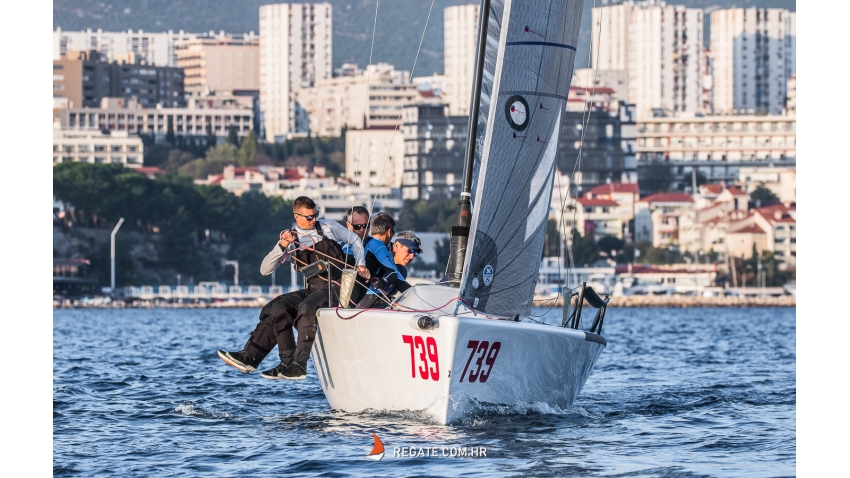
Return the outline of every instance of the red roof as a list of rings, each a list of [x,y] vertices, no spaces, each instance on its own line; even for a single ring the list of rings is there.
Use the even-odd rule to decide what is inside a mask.
[[[618,206],[618,203],[615,201],[607,199],[589,198],[577,198],[576,202],[584,206]]]
[[[673,202],[692,203],[693,199],[690,195],[681,193],[657,193],[640,199],[640,202]]]
[[[719,194],[723,191],[724,187],[722,184],[707,184],[705,185],[701,185],[700,188],[709,193],[715,194]]]
[[[734,196],[747,196],[747,194],[737,187],[733,186],[726,189]]]
[[[730,234],[742,234],[746,233],[761,234],[765,234],[765,232],[762,228],[755,224],[748,226],[733,231],[729,231]]]
[[[433,91],[429,90],[420,90],[419,93],[421,97],[426,98],[434,98],[437,96],[436,95]]]
[[[586,193],[586,195],[592,195],[616,193],[630,193],[639,194],[639,189],[637,184],[633,183],[611,183],[597,186]]]

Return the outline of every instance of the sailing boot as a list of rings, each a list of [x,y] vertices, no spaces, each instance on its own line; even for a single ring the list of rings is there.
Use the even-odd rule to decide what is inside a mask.
[[[264,350],[264,348],[252,341],[253,335],[248,341],[241,351],[235,352],[229,352],[222,350],[218,350],[218,356],[226,363],[232,366],[243,373],[249,373],[254,372],[270,350]]]
[[[309,350],[295,350],[295,354],[292,363],[281,371],[277,377],[287,380],[302,380],[306,378],[306,373],[307,363],[310,354]]]
[[[260,373],[262,378],[274,380],[283,378],[281,375],[284,370],[292,363],[295,351],[293,350],[287,350],[279,353],[280,357],[280,363],[275,367]]]

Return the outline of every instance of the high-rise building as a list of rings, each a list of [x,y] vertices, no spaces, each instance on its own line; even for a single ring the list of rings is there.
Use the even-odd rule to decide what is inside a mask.
[[[404,158],[404,138],[402,132],[393,127],[375,127],[364,129],[350,129],[346,131],[345,140],[345,175],[359,186],[382,186],[394,188],[400,188],[402,182]]]
[[[259,37],[253,34],[237,35],[220,34],[213,36],[200,36],[196,38],[177,42],[176,46],[177,66],[183,69],[185,77],[184,86],[186,93],[197,96],[214,92],[259,91]]]
[[[60,60],[69,51],[97,51],[108,61],[118,61],[132,55],[135,60],[158,66],[177,66],[175,48],[178,41],[196,38],[198,34],[171,31],[158,33],[144,32],[143,30],[118,32],[106,32],[100,29],[81,31],[63,31],[60,27],[53,31],[53,61]]]
[[[78,53],[71,52],[61,59],[53,62],[53,98],[67,98],[70,107],[98,107],[102,99],[108,97],[134,99],[143,107],[154,107],[158,105],[165,107],[180,107],[185,105],[183,82],[183,71],[175,67],[160,67],[143,63],[123,63],[102,61],[102,55],[95,51]]]
[[[662,1],[649,0],[641,3],[628,2],[593,9],[592,39],[595,43],[591,47],[594,54],[593,67],[602,70],[626,70],[628,74],[628,91],[627,100],[636,105],[638,117],[650,116],[654,110],[664,110],[672,112],[702,112],[701,103],[704,61],[703,30],[703,12],[699,9],[693,9],[678,5],[668,5]]]
[[[787,81],[796,71],[796,14],[784,9],[767,9],[751,7],[718,10],[711,13],[711,48],[713,59],[713,87],[714,111],[721,114],[746,113],[758,113],[781,114],[786,103]]]
[[[443,99],[448,105],[450,115],[468,115],[476,60],[477,36],[479,17],[479,6],[474,4],[448,7],[444,9],[444,55],[445,81],[443,93]]]
[[[317,80],[332,77],[332,6],[328,3],[304,4],[265,4],[259,8],[260,38],[260,106],[267,141],[284,140],[288,135],[306,133],[309,127],[309,120],[295,100],[295,91],[314,86]]]
[[[402,107],[417,101],[420,95],[416,85],[409,82],[409,72],[395,70],[393,66],[385,63],[370,65],[364,72],[353,65],[343,65],[347,75],[318,80],[314,87],[299,89],[295,95],[296,101],[307,114],[311,132],[316,135],[325,136],[339,136],[343,128],[355,129],[388,127],[392,129],[401,124]]]

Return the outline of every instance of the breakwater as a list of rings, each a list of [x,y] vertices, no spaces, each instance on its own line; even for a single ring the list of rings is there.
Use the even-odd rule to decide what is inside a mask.
[[[612,296],[609,303],[610,307],[637,308],[664,307],[683,308],[702,307],[796,307],[796,297],[792,296],[768,297],[711,297],[668,295],[659,295],[655,296]],[[188,303],[148,300],[137,300],[129,303],[121,300],[104,301],[76,301],[70,300],[56,301],[52,304],[54,308],[165,308],[171,309],[184,308],[244,308],[263,307],[269,299],[261,298],[245,300],[229,300],[206,302]],[[555,299],[537,299],[533,302],[535,307],[543,307],[562,306],[564,301],[560,298]]]

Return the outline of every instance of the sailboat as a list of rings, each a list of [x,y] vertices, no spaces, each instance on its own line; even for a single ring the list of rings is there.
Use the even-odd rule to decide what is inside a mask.
[[[452,231],[452,248],[446,283],[418,285],[409,289],[386,310],[334,308],[319,309],[317,339],[311,353],[320,384],[332,408],[350,412],[370,410],[418,412],[439,424],[454,424],[487,405],[508,406],[540,404],[566,410],[576,399],[607,342],[600,333],[608,300],[581,286],[571,317],[565,311],[562,327],[529,322],[552,194],[558,134],[570,87],[583,0],[482,0],[463,189]],[[589,331],[578,329],[584,301],[598,309]]]

